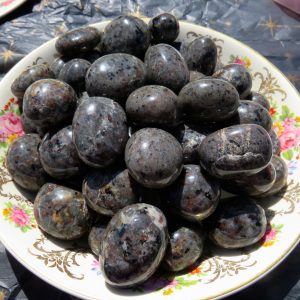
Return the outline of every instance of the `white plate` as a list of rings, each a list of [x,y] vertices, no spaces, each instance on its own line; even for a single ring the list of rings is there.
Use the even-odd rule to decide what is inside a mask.
[[[255,246],[241,251],[221,251],[214,248],[208,249],[208,253],[199,266],[187,273],[174,276],[168,275],[155,277],[137,289],[116,291],[108,288],[105,284],[95,257],[71,243],[63,246],[44,237],[34,221],[32,206],[16,189],[4,167],[1,167],[0,184],[0,238],[5,246],[21,263],[38,276],[56,287],[76,296],[87,299],[116,300],[124,299],[132,293],[135,299],[151,300],[162,299],[184,299],[188,293],[188,299],[207,299],[223,297],[242,289],[259,279],[282,261],[298,243],[300,228],[300,163],[299,159],[300,123],[300,98],[296,90],[283,74],[262,56],[245,45],[225,35],[209,29],[187,23],[181,22],[180,38],[207,35],[213,37],[218,47],[220,60],[224,63],[235,62],[244,64],[252,74],[254,84],[253,89],[266,95],[270,101],[274,124],[282,143],[283,156],[287,159],[289,170],[289,186],[287,191],[277,199],[266,199],[261,202],[264,207],[268,207],[268,216],[276,215],[270,220],[271,227],[264,240]],[[0,117],[0,128],[2,136],[0,157],[3,161],[8,145],[13,139],[22,134],[16,101],[10,91],[11,82],[26,67],[38,62],[51,62],[55,54],[54,46],[55,40],[51,40],[25,57],[4,77],[0,84],[0,107],[4,108]],[[103,29],[107,22],[94,25],[99,29]]]
[[[11,12],[17,8],[27,0],[0,0],[0,18],[6,15]]]

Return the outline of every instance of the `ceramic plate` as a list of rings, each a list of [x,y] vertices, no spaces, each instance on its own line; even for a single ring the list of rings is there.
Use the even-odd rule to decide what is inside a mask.
[[[17,8],[23,3],[27,0],[0,0],[0,18],[4,16]]]
[[[183,274],[158,274],[142,285],[130,290],[116,290],[108,288],[105,284],[95,257],[82,247],[79,242],[62,244],[45,237],[38,228],[34,219],[32,205],[15,187],[3,163],[8,146],[15,139],[23,134],[17,100],[10,92],[11,83],[26,67],[37,63],[50,62],[54,59],[55,53],[54,46],[55,40],[51,40],[28,55],[13,68],[0,83],[0,104],[2,109],[0,113],[1,160],[0,187],[0,237],[4,245],[21,263],[38,276],[54,286],[78,297],[89,299],[113,300],[128,299],[131,294],[135,300],[182,299],[188,294],[190,300],[221,298],[237,291],[255,282],[282,261],[296,245],[299,239],[300,222],[300,104],[299,94],[283,74],[262,56],[245,45],[225,35],[209,29],[187,23],[181,22],[180,39],[206,35],[211,36],[217,44],[219,57],[224,64],[232,62],[242,64],[248,69],[253,78],[253,90],[263,93],[271,103],[270,112],[274,122],[274,128],[280,138],[282,154],[288,166],[289,172],[288,189],[276,197],[262,200],[261,204],[266,209],[269,222],[268,231],[261,241],[254,246],[238,251],[222,251],[211,246],[207,248],[199,264]],[[99,29],[103,29],[107,22],[93,25]]]

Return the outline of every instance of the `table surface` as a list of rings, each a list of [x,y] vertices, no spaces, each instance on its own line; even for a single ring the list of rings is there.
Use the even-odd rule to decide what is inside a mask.
[[[300,23],[298,17],[274,4],[272,0],[167,0],[45,0],[41,1],[27,0],[27,2],[16,10],[0,20],[0,78],[4,76],[9,69],[28,53],[38,46],[55,36],[69,29],[89,23],[93,23],[117,16],[122,13],[132,13],[144,15],[151,17],[164,11],[174,13],[178,18],[210,27],[238,39],[258,51],[283,71],[295,86],[300,90]],[[56,289],[44,282],[27,270],[10,255],[0,242],[0,299],[44,299],[58,299],[67,300],[76,298]],[[257,283],[234,295],[226,298],[230,300],[261,298],[274,300],[279,299],[300,299],[300,244],[278,267]]]

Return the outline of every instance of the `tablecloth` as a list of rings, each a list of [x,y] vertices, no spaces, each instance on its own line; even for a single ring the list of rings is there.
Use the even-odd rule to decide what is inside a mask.
[[[129,0],[30,0],[9,15],[0,20],[0,78],[4,76],[8,70],[28,53],[43,43],[69,29],[114,17],[121,14],[132,13],[151,17],[162,12],[169,12],[175,15],[180,19],[207,26],[229,35],[243,42],[258,51],[273,63],[300,89],[300,22],[296,16],[274,4],[273,0]],[[28,271],[11,256],[0,243],[0,300],[5,299],[41,299],[45,300],[60,299],[66,300],[76,298],[54,288],[41,280]],[[300,246],[297,246],[284,262],[264,278],[255,284],[236,294],[227,298],[231,300],[246,299],[300,299]]]

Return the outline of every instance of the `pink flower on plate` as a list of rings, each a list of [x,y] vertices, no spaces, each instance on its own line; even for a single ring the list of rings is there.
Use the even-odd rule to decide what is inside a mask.
[[[24,134],[20,117],[15,114],[12,112],[8,112],[4,115],[0,116],[0,123],[1,133],[5,135],[14,134],[16,134],[20,136]]]
[[[294,119],[290,118],[286,118],[283,123],[283,127],[286,129],[292,127],[294,127]]]
[[[177,282],[174,278],[167,286],[169,288],[175,288],[178,284],[178,280]]]
[[[272,240],[274,240],[276,237],[277,233],[275,229],[273,228],[268,232],[267,233],[264,237],[264,241],[266,242]]]
[[[287,151],[287,150],[295,148],[298,144],[300,140],[300,129],[292,126],[288,127],[285,127],[283,132],[282,133],[279,138],[281,146],[281,151]]]
[[[241,59],[242,58],[236,57],[234,61],[233,62],[233,63],[240,64],[244,66],[245,64],[245,62]]]
[[[12,210],[11,214],[11,218],[15,224],[22,226],[24,226],[30,224],[30,219],[26,212],[18,207],[14,207]]]

